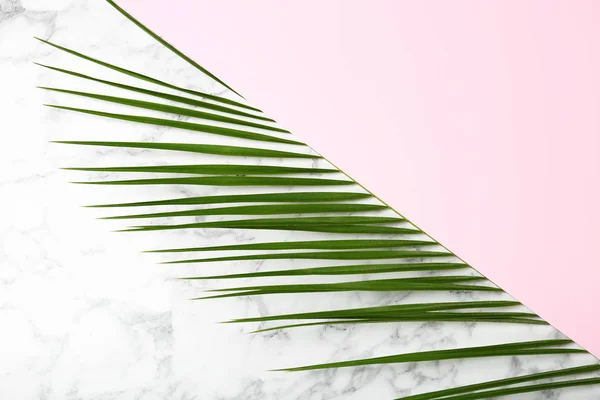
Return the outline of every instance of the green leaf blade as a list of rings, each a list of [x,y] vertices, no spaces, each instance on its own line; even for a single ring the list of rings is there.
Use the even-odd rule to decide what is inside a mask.
[[[187,252],[210,251],[220,251],[229,250],[233,251],[242,250],[292,250],[305,249],[334,250],[357,249],[405,247],[438,245],[438,243],[430,241],[412,240],[389,240],[337,240],[281,242],[258,243],[215,246],[187,248],[153,250],[148,252],[166,253],[171,252]]]
[[[298,174],[318,174],[337,173],[340,171],[333,169],[309,168],[274,166],[256,165],[222,164],[200,164],[196,165],[174,165],[152,166],[133,166],[111,167],[87,167],[63,168],[69,170],[97,172],[127,172],[138,173],[142,172],[155,173],[185,174],[224,175],[275,175]]]
[[[76,91],[50,87],[40,87],[38,88],[56,92],[101,100],[107,102],[156,111],[174,114],[180,116],[187,116],[214,121],[240,125],[252,128],[257,128],[282,133],[291,133],[287,130],[283,129],[274,126],[251,122],[245,120],[197,110],[193,109],[152,102],[114,96],[109,96],[93,93]],[[205,106],[204,102],[202,105]]]
[[[274,136],[236,129],[222,127],[211,125],[201,124],[183,121],[159,118],[135,115],[112,113],[94,110],[63,106],[46,104],[48,106],[53,108],[109,118],[122,121],[126,121],[181,129],[218,135],[237,138],[266,142],[305,146],[304,143]]]
[[[261,115],[249,113],[238,109],[197,99],[175,95],[168,93],[151,90],[102,79],[70,70],[65,69],[34,62],[34,64],[54,71],[114,87],[163,99],[214,111],[222,112],[236,116],[241,116],[258,120],[272,122],[276,122],[272,119]]]
[[[351,192],[291,192],[289,193],[240,194],[228,195],[189,197],[151,201],[127,203],[123,203],[99,205],[87,206],[90,207],[130,207],[147,206],[170,205],[191,205],[214,204],[243,203],[257,202],[262,203],[302,203],[309,202],[314,203],[321,202],[350,201],[366,199],[372,197],[371,194]]]
[[[304,259],[327,260],[372,260],[389,259],[420,258],[451,257],[451,253],[443,252],[417,251],[368,251],[343,251],[321,252],[291,253],[286,253],[274,254],[268,253],[249,255],[220,257],[199,259],[191,259],[167,262],[165,264],[199,263],[232,261],[257,260],[292,259]]]
[[[200,144],[178,143],[140,142],[95,141],[53,141],[53,143],[77,145],[110,147],[125,148],[133,148],[157,150],[177,151],[208,154],[238,157],[255,157],[278,158],[296,158],[315,159],[322,158],[319,156],[283,151],[253,148],[230,146]]]
[[[595,372],[600,370],[600,364],[595,364],[578,367],[568,368],[503,379],[442,390],[426,393],[403,397],[396,400],[434,400],[439,398],[459,400],[468,400],[463,396],[445,397],[504,386],[514,385],[537,380],[548,379],[586,373]],[[520,390],[520,388],[510,388],[511,392],[503,392],[498,395],[503,395],[525,393],[518,391],[512,391],[513,389]],[[549,390],[545,383],[539,386],[539,390]],[[498,392],[494,394],[488,392],[484,395],[491,396],[497,396]],[[524,386],[525,390],[530,390],[528,386]],[[479,393],[472,393],[478,395],[482,395],[483,391]]]
[[[386,206],[363,204],[333,204],[309,204],[263,205],[224,207],[166,212],[107,217],[103,219],[128,219],[194,216],[236,215],[278,215],[328,213],[343,213],[366,212],[380,211],[386,209]],[[287,186],[287,183],[296,181],[285,179],[281,185]],[[259,185],[262,180],[259,180]]]
[[[539,341],[521,342],[499,345],[485,346],[445,350],[440,350],[403,354],[391,356],[378,357],[359,360],[337,362],[281,369],[277,371],[304,371],[331,368],[338,368],[380,364],[434,361],[450,360],[454,359],[509,356],[545,355],[556,354],[573,354],[586,353],[582,350],[567,348],[549,348],[547,347],[561,346],[573,343],[569,340],[543,340]]]
[[[320,267],[285,270],[268,271],[221,275],[190,277],[185,279],[207,280],[218,279],[256,278],[265,277],[300,276],[323,275],[342,275],[365,274],[374,274],[404,272],[415,271],[440,271],[470,268],[467,264],[450,262],[440,263],[428,263],[402,263],[353,265]]]

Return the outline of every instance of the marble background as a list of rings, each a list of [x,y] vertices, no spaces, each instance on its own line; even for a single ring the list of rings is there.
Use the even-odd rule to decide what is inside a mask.
[[[123,227],[123,222],[97,221],[108,212],[81,205],[240,191],[236,188],[192,187],[114,187],[68,184],[72,181],[119,178],[118,174],[96,174],[59,170],[67,166],[143,165],[153,163],[200,163],[223,162],[219,157],[161,152],[76,147],[52,144],[51,140],[197,141],[228,144],[243,143],[232,139],[102,119],[42,107],[45,103],[83,106],[111,111],[123,108],[36,89],[41,85],[123,95],[118,90],[44,69],[31,62],[48,64],[152,89],[153,85],[130,78],[58,51],[33,39],[37,36],[172,83],[232,96],[163,48],[101,0],[0,0],[0,118],[4,143],[0,148],[0,399],[188,399],[251,400],[392,399],[403,395],[561,367],[589,364],[597,361],[591,355],[483,359],[449,362],[391,365],[297,373],[267,372],[269,369],[405,352],[563,337],[551,327],[483,324],[382,324],[378,326],[318,327],[250,335],[257,325],[224,325],[217,322],[233,318],[316,309],[385,304],[404,299],[412,301],[471,298],[510,298],[498,294],[422,293],[379,294],[353,293],[244,298],[213,301],[189,301],[204,289],[229,286],[231,282],[190,283],[173,279],[181,276],[277,268],[278,262],[242,262],[214,265],[165,266],[156,263],[167,259],[139,251],[158,248],[256,242],[273,240],[333,237],[319,234],[219,230],[130,234],[110,232]],[[600,399],[600,388],[580,388],[564,391],[537,393],[513,397],[524,399]],[[296,166],[328,166],[325,161],[297,160]],[[301,281],[336,281],[340,278],[306,278]],[[296,261],[294,267],[316,265],[309,261]],[[266,148],[286,149],[285,145],[262,145]],[[281,164],[283,160],[268,160],[269,165]],[[266,163],[262,160],[242,160],[247,163]],[[265,283],[290,280],[264,279]],[[137,114],[160,115],[137,110]]]

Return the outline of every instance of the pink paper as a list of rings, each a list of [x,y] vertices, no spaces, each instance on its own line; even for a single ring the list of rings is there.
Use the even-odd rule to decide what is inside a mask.
[[[600,1],[429,1],[242,1],[172,1],[146,0],[122,0],[118,3],[241,93],[383,199],[578,343],[600,356],[599,280],[600,206],[600,23]]]

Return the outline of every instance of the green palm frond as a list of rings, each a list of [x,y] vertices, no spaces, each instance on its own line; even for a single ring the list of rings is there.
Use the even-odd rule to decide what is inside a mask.
[[[495,398],[503,396],[533,392],[581,386],[594,385],[600,384],[600,378],[589,378],[587,379],[572,380],[563,382],[555,382],[524,386],[520,387],[509,388],[470,393],[466,394],[440,398],[442,400],[471,400]]]
[[[87,167],[63,168],[66,170],[73,170],[97,172],[138,172],[188,174],[223,175],[233,175],[237,176],[244,175],[268,175],[307,174],[338,173],[337,170],[318,168],[285,167],[281,166],[245,165],[234,165],[230,164],[220,165],[200,164],[202,165],[175,165],[153,166],[123,167]],[[101,184],[104,182],[97,182]]]
[[[520,303],[513,301],[507,301],[497,300],[495,301],[479,301],[457,302],[407,304],[383,306],[327,311],[307,313],[300,313],[238,319],[227,321],[231,323],[264,322],[268,321],[289,320],[324,319],[361,319],[375,317],[394,316],[398,317],[416,313],[445,311],[467,309],[477,309],[507,307],[512,307],[519,306]]]
[[[305,214],[324,213],[338,213],[378,211],[386,208],[380,205],[358,204],[329,204],[313,204],[275,205],[271,206],[265,205],[247,206],[225,207],[158,213],[106,217],[103,219],[125,219],[192,216],[225,215],[271,215],[294,214],[307,213]],[[264,184],[288,186],[286,183],[293,185],[305,185],[306,183],[302,178],[296,179],[283,179],[284,182],[270,179],[265,179]],[[237,182],[226,181],[227,185],[237,186],[248,185],[248,183],[243,181]],[[212,185],[219,186],[225,184],[216,179]],[[260,185],[258,181],[255,185]]]
[[[261,177],[237,176],[226,176],[224,177],[203,177],[169,178],[143,179],[111,181],[83,182],[72,182],[83,184],[116,185],[197,185],[220,186],[323,186],[328,186],[351,185],[353,182],[342,180],[302,178]],[[123,218],[136,218],[136,216],[124,216]]]
[[[99,146],[126,148],[153,149],[158,150],[177,151],[238,157],[253,157],[276,158],[295,158],[312,159],[321,158],[320,156],[298,153],[257,148],[219,145],[213,145],[189,143],[168,143],[134,142],[114,142],[92,141],[53,141],[57,143],[78,145]]]
[[[301,323],[260,329],[254,332],[261,332],[299,327],[322,325],[343,324],[411,322],[432,322],[436,321],[453,322],[494,322],[534,324],[546,325],[545,321],[537,319],[537,315],[532,313],[518,312],[451,312],[456,310],[500,308],[519,306],[518,302],[497,300],[499,301],[480,301],[412,304],[385,306],[317,312],[276,315],[261,317],[237,319],[225,322],[230,323],[238,323],[263,322],[286,320],[318,320],[318,322]]]
[[[54,66],[37,64],[52,71],[148,97],[144,100],[45,86],[39,88],[74,99],[86,99],[143,112],[161,113],[161,117],[105,111],[50,103],[53,109],[135,124],[158,126],[191,134],[187,142],[86,140],[58,140],[53,143],[161,152],[176,157],[179,152],[192,153],[198,160],[197,164],[99,166],[78,166],[64,169],[103,175],[75,183],[127,187],[162,185],[177,187],[182,185],[239,188],[237,193],[122,202],[86,206],[101,209],[140,207],[159,207],[148,212],[122,213],[101,217],[108,220],[151,220],[145,225],[123,227],[120,231],[133,232],[220,229],[319,233],[316,240],[285,240],[224,245],[153,249],[147,251],[169,257],[183,254],[185,259],[169,259],[162,263],[185,269],[190,264],[278,261],[280,269],[182,277],[184,281],[250,279],[274,277],[345,276],[395,274],[402,276],[386,279],[365,277],[354,281],[276,284],[249,284],[209,290],[195,300],[246,296],[348,292],[439,292],[504,294],[503,291],[442,245],[274,121],[240,97],[234,99],[187,88],[89,56],[43,39],[39,40],[55,49],[145,84],[159,86],[156,90],[121,83]],[[514,300],[478,300],[474,298],[467,301],[407,303],[370,307],[315,311],[232,319],[226,323],[265,323],[288,320],[287,325],[260,328],[254,332],[336,324],[397,324],[438,322],[548,325],[534,313],[514,308],[523,306]],[[587,353],[567,338],[426,351],[286,368],[278,371],[298,371],[382,364],[414,363],[475,358],[512,357]],[[544,381],[600,371],[600,363],[496,380],[403,397],[409,400],[460,400],[488,398],[538,391],[599,384],[600,378],[575,379],[553,382]],[[118,11],[168,49],[233,93],[237,92],[140,23],[111,0],[106,0]],[[320,260],[321,265],[293,269],[286,267],[291,260]],[[133,179],[107,179],[107,174],[172,174],[159,177],[147,175]],[[348,265],[328,265],[327,261],[346,260]],[[207,136],[219,144],[207,143]],[[526,386],[513,386],[526,382],[534,382]],[[211,158],[210,164],[203,163],[205,157]],[[187,255],[196,252],[209,255]]]
[[[221,112],[235,116],[240,116],[263,121],[274,122],[274,120],[265,116],[240,110],[232,107],[213,103],[197,99],[152,90],[101,79],[84,74],[53,66],[50,66],[39,63],[35,64],[51,70],[87,80],[122,89],[175,102],[193,106],[208,110]],[[209,99],[212,97],[208,95],[203,97]],[[42,86],[41,88],[50,89]]]
[[[373,274],[422,271],[423,272],[444,271],[471,268],[467,265],[462,263],[445,262],[443,263],[435,262],[427,262],[423,263],[397,263],[375,264],[367,264],[336,266],[332,266],[282,270],[244,273],[224,275],[204,276],[188,278],[184,279],[204,280],[219,279],[251,278],[266,277],[297,276],[326,275],[343,275],[366,274]]]
[[[600,364],[594,364],[580,367],[568,368],[554,371],[550,371],[516,377],[497,380],[479,384],[470,385],[411,396],[403,397],[402,400],[433,400],[442,398],[455,400],[482,399],[508,395],[525,393],[533,391],[547,390],[558,388],[583,385],[596,383],[585,380],[579,380],[538,385],[509,388],[492,391],[479,392],[483,390],[498,387],[514,385],[526,382],[567,376],[570,375],[583,374],[600,371]]]
[[[470,276],[436,276],[434,277],[400,278],[396,279],[372,280],[334,283],[312,284],[271,285],[259,286],[248,286],[209,290],[209,292],[230,292],[225,294],[204,297],[196,299],[205,299],[229,297],[261,295],[276,294],[309,293],[335,292],[356,291],[383,292],[414,291],[484,291],[497,292],[502,290],[497,288],[483,285],[472,285],[464,284],[465,282],[484,281],[484,277]]]
[[[260,110],[242,103],[230,100],[222,97],[209,94],[204,92],[200,92],[180,87],[146,75],[106,62],[90,57],[81,53],[53,43],[49,41],[36,37],[35,39],[75,56],[113,70],[138,79],[186,93],[210,99],[219,102],[258,111]],[[203,72],[208,72],[204,70]]]
[[[409,240],[328,240],[324,241],[310,241],[258,243],[233,245],[173,249],[153,250],[149,252],[186,252],[236,250],[293,250],[304,249],[327,250],[367,249],[372,248],[386,248],[403,247],[422,246],[437,245],[437,243],[429,241]]]
[[[122,8],[118,6],[115,2],[111,0],[107,0],[107,2],[130,21],[152,37],[165,47],[183,59],[188,63],[201,72],[207,75],[241,97],[242,96],[224,82],[214,75],[209,71],[181,52],[165,40],[153,32],[129,14]]]
[[[251,203],[255,202],[264,203],[314,203],[323,202],[360,200],[372,197],[371,194],[347,192],[295,192],[291,193],[271,193],[249,194],[230,195],[189,197],[152,201],[98,205],[87,206],[90,207],[102,208],[151,206],[166,205],[194,205],[217,204],[240,203]]]
[[[392,259],[415,258],[446,257],[450,255],[445,252],[404,251],[337,251],[333,252],[302,252],[304,253],[261,254],[237,256],[182,260],[168,262],[172,264],[179,263],[197,263],[223,261],[258,260],[279,259],[304,259],[337,260],[369,260]]]
[[[539,319],[534,313],[514,312],[451,312],[456,310],[475,309],[481,309],[516,306],[520,303],[508,301],[497,300],[495,301],[480,301],[412,304],[372,307],[355,309],[276,315],[272,315],[264,317],[235,319],[227,322],[232,323],[262,322],[288,320],[319,320],[316,322],[312,322],[278,326],[256,330],[255,332],[264,332],[273,330],[286,329],[307,326],[341,324],[348,324],[408,322],[475,322],[496,322],[544,325],[548,323]]]
[[[579,349],[561,347],[573,343],[569,340],[543,340],[541,341],[519,342],[506,344],[458,349],[428,351],[381,357],[357,360],[313,365],[281,369],[278,371],[303,371],[330,368],[352,367],[376,364],[401,363],[447,360],[469,358],[493,357],[508,356],[562,354],[571,354],[586,353],[586,351]]]
[[[283,133],[291,133],[284,129],[274,126],[257,123],[240,119],[202,111],[159,103],[138,100],[134,99],[103,95],[48,87],[40,87],[41,89],[80,96],[128,106],[180,115],[204,119],[214,121],[229,123],[254,128],[258,128]],[[52,106],[57,108],[70,109],[74,111],[93,113],[89,111],[74,109],[66,107]],[[222,109],[216,111],[225,111],[230,112],[230,109]]]
[[[252,140],[305,146],[303,143],[287,139],[269,135],[251,132],[243,130],[226,128],[216,126],[157,118],[133,115],[119,114],[69,107],[54,105],[48,105],[48,106],[59,109],[72,111],[94,115],[126,121],[176,128],[225,136],[247,139]]]

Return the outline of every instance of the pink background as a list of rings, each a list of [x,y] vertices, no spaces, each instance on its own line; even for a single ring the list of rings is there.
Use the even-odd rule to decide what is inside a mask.
[[[600,73],[600,2],[594,1],[315,1],[225,1],[169,0],[167,10],[163,0],[119,0],[120,4],[188,55],[198,61],[347,172],[525,304],[596,355],[600,355],[599,285],[600,265],[596,253],[600,237]]]

